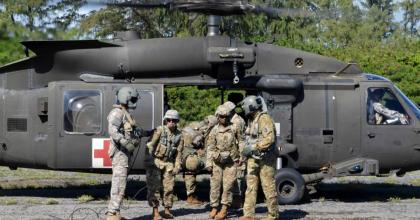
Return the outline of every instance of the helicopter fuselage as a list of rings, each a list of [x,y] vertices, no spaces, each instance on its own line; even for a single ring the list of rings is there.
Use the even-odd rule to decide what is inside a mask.
[[[0,128],[0,165],[13,168],[22,167],[90,172],[110,172],[110,164],[106,154],[107,140],[107,115],[115,101],[115,92],[122,86],[131,85],[140,91],[141,103],[133,113],[136,119],[143,128],[150,129],[161,125],[164,112],[164,86],[191,85],[229,89],[238,89],[261,95],[265,99],[268,112],[275,121],[280,152],[278,167],[291,167],[307,174],[318,172],[322,167],[329,167],[333,176],[358,175],[377,175],[395,170],[411,171],[420,168],[420,111],[388,80],[363,73],[356,65],[343,63],[335,59],[293,49],[266,44],[246,43],[222,36],[213,37],[156,39],[105,42],[101,41],[59,41],[51,42],[35,41],[22,43],[37,55],[0,68],[1,94],[2,100],[0,114],[2,121]],[[394,95],[393,105],[402,110],[409,120],[409,124],[373,124],[368,121],[369,107],[369,88],[386,88]],[[133,166],[133,172],[144,172],[144,139]],[[282,154],[283,143],[293,146],[294,150]]]

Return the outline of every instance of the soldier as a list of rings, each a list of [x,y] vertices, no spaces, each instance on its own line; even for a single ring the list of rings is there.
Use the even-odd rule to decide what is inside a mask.
[[[212,208],[208,218],[221,220],[226,218],[228,208],[232,202],[232,187],[236,179],[236,169],[237,165],[235,163],[239,163],[239,145],[243,144],[240,132],[238,128],[230,122],[231,112],[225,106],[221,105],[216,109],[216,115],[218,119],[218,123],[211,131],[208,139],[206,168],[210,171],[212,171],[212,175],[210,181],[210,205]],[[221,202],[222,206],[221,210],[218,213],[218,208]],[[220,193],[222,187],[222,197],[220,202]]]
[[[242,158],[240,159],[241,163],[239,165],[238,163],[236,179],[237,177],[236,183],[234,183],[233,190],[233,200],[232,207],[237,208],[241,208],[243,204],[244,197],[246,185],[245,187],[245,176],[246,164],[241,162],[246,160]],[[226,101],[223,105],[227,107],[231,112],[232,116],[231,122],[237,127],[238,127],[242,137],[244,133],[246,125],[244,119],[236,113],[235,108],[236,110],[236,104],[230,101]],[[231,94],[238,94],[242,96],[241,94],[237,93],[233,93],[229,94],[228,98],[229,100]],[[242,148],[238,150],[242,151]]]
[[[373,89],[370,89],[369,100],[371,104],[371,107],[374,113],[370,112],[370,118],[374,118],[374,124],[408,124],[409,122],[406,115],[394,110],[392,110],[384,106],[381,102],[385,93],[386,92],[384,88],[377,88]]]
[[[274,123],[270,116],[265,112],[262,111],[262,102],[261,98],[252,95],[245,98],[242,102],[242,107],[246,116],[251,120],[244,135],[248,135],[245,144],[245,146],[241,152],[243,156],[248,158],[247,163],[247,186],[243,211],[243,215],[239,220],[253,220],[255,216],[255,207],[257,198],[257,194],[260,180],[265,195],[268,211],[268,216],[262,219],[265,220],[277,219],[279,215],[278,213],[277,196],[274,177],[276,169],[275,138],[275,128]]]
[[[147,144],[147,157],[148,157],[146,173],[148,193],[147,195],[149,204],[153,209],[152,216],[154,220],[162,219],[158,210],[160,194],[160,191],[163,187],[163,203],[164,209],[163,218],[169,219],[173,219],[174,217],[170,210],[173,204],[173,190],[175,182],[174,176],[181,170],[181,160],[179,150],[183,143],[181,132],[177,127],[180,118],[179,113],[175,110],[168,110],[163,118],[164,124],[156,129],[151,139]]]
[[[184,143],[181,153],[182,151],[182,164],[184,171],[184,178],[186,187],[187,195],[187,203],[191,205],[200,205],[204,202],[198,200],[195,193],[196,191],[196,176],[198,172],[204,168],[205,163],[206,145],[205,145],[209,133],[211,129],[217,122],[217,118],[212,115],[206,117],[203,121],[199,122],[192,122],[182,130]]]
[[[110,197],[107,213],[107,220],[117,220],[121,219],[120,210],[121,204],[124,196],[126,185],[128,172],[128,168],[134,148],[138,146],[138,139],[134,136],[135,126],[135,122],[134,120],[128,111],[128,109],[135,109],[138,98],[138,92],[134,89],[130,87],[122,87],[117,93],[117,103],[110,112],[107,118],[109,126],[108,128],[108,132],[110,136],[111,142],[108,154],[112,161],[112,179]]]

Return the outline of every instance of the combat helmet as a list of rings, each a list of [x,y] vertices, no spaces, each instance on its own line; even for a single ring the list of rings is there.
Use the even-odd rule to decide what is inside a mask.
[[[128,108],[134,109],[136,108],[136,104],[139,98],[139,93],[134,88],[130,87],[121,87],[117,92],[117,104],[123,104],[128,106]]]
[[[257,97],[253,95],[249,95],[251,96],[247,96],[241,103],[241,106],[244,111],[246,117],[253,113],[259,110],[261,110],[262,106],[262,101],[260,97]]]
[[[178,111],[171,109],[169,110],[167,110],[163,118],[164,121],[168,119],[174,119],[179,121],[180,119],[180,117]]]

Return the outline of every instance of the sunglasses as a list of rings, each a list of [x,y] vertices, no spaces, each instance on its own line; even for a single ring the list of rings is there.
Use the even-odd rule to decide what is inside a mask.
[[[176,119],[166,119],[167,122],[171,122],[176,123],[179,121]]]
[[[227,118],[229,116],[225,115],[218,115],[219,118]]]

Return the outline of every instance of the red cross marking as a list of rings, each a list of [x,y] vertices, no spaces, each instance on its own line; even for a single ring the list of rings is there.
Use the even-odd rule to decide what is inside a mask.
[[[103,167],[112,166],[112,163],[108,155],[108,152],[110,144],[110,140],[104,140],[103,145],[103,149],[99,150],[94,150],[94,158],[103,158]]]

